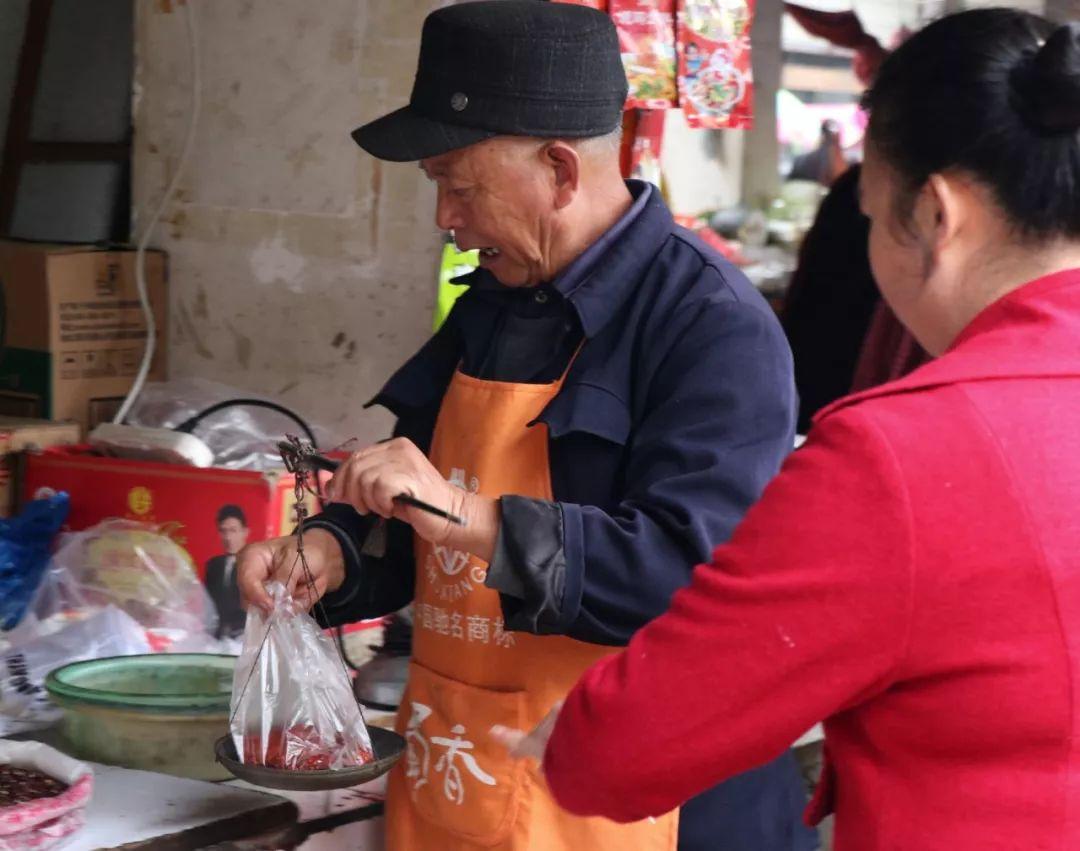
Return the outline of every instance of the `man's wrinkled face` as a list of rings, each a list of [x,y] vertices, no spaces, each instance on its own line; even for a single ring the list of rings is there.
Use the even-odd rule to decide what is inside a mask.
[[[229,517],[219,523],[218,530],[224,552],[228,555],[235,555],[245,546],[249,532],[248,528],[237,518]]]
[[[480,249],[480,266],[490,271],[503,285],[517,287],[536,285],[549,279],[548,257],[552,218],[556,210],[552,173],[544,164],[542,153],[543,144],[534,140],[510,138],[496,138],[436,157],[422,160],[419,166],[438,188],[436,222],[441,229],[453,231],[456,244],[461,250]]]

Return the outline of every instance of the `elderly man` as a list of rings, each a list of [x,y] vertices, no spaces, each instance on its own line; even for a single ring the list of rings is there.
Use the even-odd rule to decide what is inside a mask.
[[[389,848],[413,851],[484,848],[584,851],[665,849],[684,848],[792,851],[810,846],[797,821],[803,800],[791,757],[735,780],[684,807],[680,832],[676,814],[632,825],[568,816],[550,798],[540,774],[513,761],[488,732],[494,727],[530,728],[561,698],[587,666],[627,642],[690,579],[687,568],[727,538],[791,446],[795,408],[790,357],[777,321],[743,276],[674,223],[654,187],[620,179],[617,135],[627,86],[610,19],[585,7],[518,0],[458,4],[435,12],[425,22],[411,104],[354,132],[358,145],[383,160],[416,161],[437,190],[437,223],[463,247],[480,249],[480,266],[442,329],[393,376],[374,400],[398,416],[395,439],[354,452],[332,480],[334,504],[312,521],[305,540],[315,591],[296,590],[311,605],[320,594],[333,623],[378,616],[413,602],[415,633],[410,679],[398,719],[408,756],[390,778],[386,818]],[[241,584],[248,602],[266,607],[265,580],[289,573],[296,542],[285,538],[247,548],[241,559]],[[406,493],[466,518],[461,527],[394,500]],[[379,517],[390,521],[377,532],[384,546],[373,547],[369,534]]]

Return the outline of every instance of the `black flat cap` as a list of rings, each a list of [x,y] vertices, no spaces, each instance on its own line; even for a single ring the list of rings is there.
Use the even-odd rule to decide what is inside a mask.
[[[484,0],[447,7],[431,13],[424,22],[417,73],[409,104],[353,131],[352,136],[362,148],[379,159],[406,162],[435,156],[499,135],[530,136],[552,138],[587,138],[612,132],[619,126],[628,88],[615,29],[608,16],[587,7],[534,0]]]

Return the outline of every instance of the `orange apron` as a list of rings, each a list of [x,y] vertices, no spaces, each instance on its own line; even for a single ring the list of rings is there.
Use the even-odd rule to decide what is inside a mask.
[[[531,730],[591,664],[615,650],[559,636],[542,636],[506,631],[498,593],[483,585],[488,564],[470,555],[417,540],[413,654],[409,682],[397,720],[398,731],[407,738],[406,756],[390,776],[385,819],[388,851],[457,851],[461,849],[494,848],[509,851],[674,851],[677,840],[677,812],[625,826],[601,818],[579,818],[563,812],[549,794],[539,766],[512,759],[487,733],[495,725]],[[559,391],[564,380],[542,385],[484,381],[456,372],[443,400],[429,458],[442,475],[458,486],[493,497],[509,494],[552,499],[546,426],[528,426]]]

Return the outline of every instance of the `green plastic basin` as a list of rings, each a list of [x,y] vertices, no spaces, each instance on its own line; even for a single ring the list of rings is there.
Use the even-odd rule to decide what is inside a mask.
[[[64,710],[62,730],[69,752],[80,758],[130,768],[155,771],[187,777],[214,780],[230,776],[215,762],[214,741],[227,732],[235,657],[205,654],[161,654],[109,658],[73,663],[51,672],[44,683],[52,701]]]

